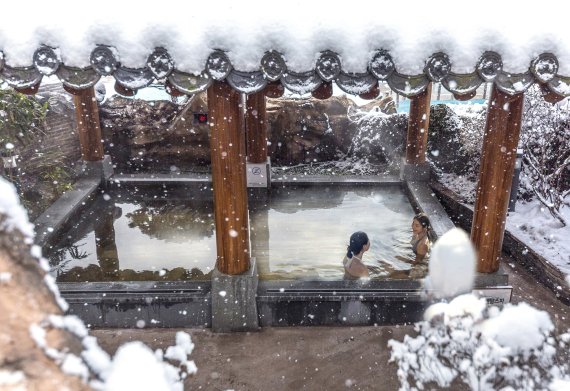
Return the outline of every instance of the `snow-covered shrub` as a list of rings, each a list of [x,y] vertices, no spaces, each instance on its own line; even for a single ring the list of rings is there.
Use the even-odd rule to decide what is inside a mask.
[[[370,111],[357,110],[348,112],[348,118],[357,125],[357,132],[352,141],[348,154],[353,157],[366,159],[372,163],[379,163],[398,164],[405,151],[405,144],[408,116],[405,114],[386,114],[379,110],[374,109]]]
[[[431,108],[427,158],[439,181],[452,190],[461,195],[464,202],[475,203],[475,191],[478,178],[486,113],[486,104],[445,105],[441,104]]]
[[[415,324],[416,336],[405,336],[403,341],[390,340],[388,344],[392,351],[390,361],[396,363],[402,391],[421,390],[434,386],[455,388],[462,382],[473,390],[528,390],[547,389],[552,382],[559,390],[570,380],[569,363],[570,332],[557,336],[553,335],[554,327],[548,314],[525,303],[516,305],[506,304],[504,308],[488,307],[485,300],[469,293],[456,297],[448,303],[442,302],[431,305],[424,313],[424,320]],[[465,233],[455,229],[443,235],[435,244],[430,262],[429,289],[437,296],[447,296],[471,290],[475,274],[475,253],[472,245]]]
[[[189,334],[179,331],[176,335],[176,344],[167,348],[165,354],[160,348],[153,352],[150,348],[140,341],[133,341],[120,346],[113,358],[100,348],[95,337],[89,336],[88,331],[83,322],[75,316],[70,315],[66,316],[50,315],[43,323],[30,325],[30,334],[39,348],[43,350],[46,355],[57,363],[65,374],[80,377],[84,383],[88,383],[94,390],[109,391],[132,389],[154,391],[183,391],[184,387],[183,383],[186,376],[196,373],[197,369],[193,361],[187,359],[194,347]],[[46,335],[50,329],[64,329],[81,340],[82,352],[78,355],[65,350],[58,350],[49,345]]]
[[[545,101],[538,86],[532,86],[525,94],[523,120],[519,145],[524,148],[523,172],[521,182],[524,189],[531,193],[548,209],[550,213],[564,225],[568,225],[560,211],[564,205],[569,205],[568,197],[570,193],[570,100],[566,99],[556,104],[552,104]]]
[[[431,107],[429,133],[428,138],[427,157],[433,168],[439,173],[454,173],[475,180],[478,174],[486,112],[486,105],[449,105],[439,104]]]
[[[436,172],[452,172],[456,174],[462,174],[466,171],[468,167],[466,163],[470,161],[469,156],[461,141],[460,132],[462,125],[461,118],[447,105],[442,104],[431,107],[430,112],[430,121],[428,134],[427,155],[428,160]]]
[[[466,151],[472,158],[477,157],[477,162],[475,167],[478,171],[479,162],[482,149],[482,144],[487,113],[487,104],[469,104],[465,105],[454,105],[453,110],[459,117],[461,121],[460,136],[463,146]]]
[[[496,307],[487,308],[485,301],[469,294],[456,297],[449,303],[438,303],[428,308],[423,320],[415,325],[418,335],[414,337],[406,335],[403,342],[394,340],[388,341],[392,351],[390,361],[396,362],[402,390],[420,390],[436,384],[440,387],[448,387],[463,383],[473,390],[547,390],[552,383],[552,389],[559,389],[570,380],[568,353],[570,333],[553,336],[554,327],[547,313],[536,309],[525,303],[514,305],[507,304],[502,310]]]

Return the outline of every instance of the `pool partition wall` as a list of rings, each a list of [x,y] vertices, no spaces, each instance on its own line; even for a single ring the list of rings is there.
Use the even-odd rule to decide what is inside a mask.
[[[257,302],[260,326],[351,324],[380,324],[410,322],[419,319],[428,301],[422,292],[421,273],[410,278],[410,267],[396,260],[408,257],[411,219],[415,212],[422,210],[430,214],[437,234],[454,226],[425,183],[412,183],[389,177],[334,177],[314,177],[275,180],[270,189],[250,189],[249,202],[252,257],[256,260],[259,277]],[[211,276],[215,263],[215,238],[210,178],[168,178],[141,176],[116,176],[108,189],[96,189],[88,201],[58,228],[44,246],[62,294],[70,304],[70,311],[94,327],[211,327]],[[364,230],[369,234],[372,245],[364,260],[379,267],[380,272],[367,281],[343,281],[341,263],[350,234],[357,230]],[[506,284],[506,280],[492,283]]]

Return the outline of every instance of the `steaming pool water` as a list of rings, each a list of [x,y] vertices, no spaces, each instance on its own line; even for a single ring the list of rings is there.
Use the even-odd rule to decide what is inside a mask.
[[[51,272],[59,282],[115,281],[208,280],[215,265],[216,245],[211,184],[195,184],[191,186],[124,186],[100,192],[80,214],[58,237],[59,241],[49,248],[44,249],[51,266]],[[399,186],[374,184],[353,186],[319,184],[310,186],[276,185],[268,192],[251,194],[249,200],[251,253],[256,259],[260,280],[296,279],[319,280],[341,280],[344,274],[342,263],[350,235],[356,231],[366,231],[371,241],[371,248],[363,257],[363,262],[377,267],[377,271],[370,276],[374,279],[410,279],[412,251],[409,242],[411,235],[411,223],[414,212],[408,198]]]

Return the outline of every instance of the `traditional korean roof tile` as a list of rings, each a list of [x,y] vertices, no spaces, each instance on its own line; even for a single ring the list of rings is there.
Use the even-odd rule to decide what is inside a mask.
[[[68,88],[81,89],[93,86],[101,76],[113,76],[122,87],[133,90],[145,87],[156,80],[167,83],[188,95],[205,90],[214,80],[225,81],[244,94],[262,90],[268,83],[279,82],[295,93],[304,94],[312,92],[323,83],[335,82],[343,91],[352,94],[363,94],[380,82],[385,82],[397,93],[410,97],[421,93],[430,82],[439,82],[456,96],[469,97],[482,82],[494,82],[501,91],[511,95],[523,92],[533,83],[539,83],[559,96],[570,96],[570,43],[564,41],[568,37],[564,12],[553,12],[565,4],[560,0],[551,0],[548,18],[537,16],[532,8],[490,0],[480,0],[466,12],[458,12],[456,2],[441,0],[436,11],[426,2],[412,0],[405,4],[360,1],[340,7],[327,2],[326,10],[320,2],[292,2],[278,12],[261,1],[249,0],[238,4],[229,0],[217,0],[215,10],[191,8],[180,10],[166,17],[146,11],[155,4],[144,0],[135,3],[101,0],[88,14],[71,3],[66,8],[73,14],[58,13],[57,7],[46,7],[46,16],[33,18],[6,18],[0,26],[0,77],[16,89],[27,89],[37,85],[44,76],[55,74]],[[28,7],[24,2],[9,2],[6,14],[25,15]],[[101,8],[111,10],[109,15],[100,13]]]
[[[396,69],[390,53],[385,50],[377,50],[369,61],[367,73],[348,73],[343,70],[340,56],[331,51],[322,51],[312,70],[300,73],[288,70],[286,59],[276,51],[269,51],[262,57],[258,70],[246,72],[235,69],[224,51],[215,51],[209,56],[201,73],[197,75],[178,70],[169,53],[164,48],[158,48],[149,54],[145,68],[128,68],[121,65],[119,53],[112,47],[99,45],[90,53],[91,66],[82,68],[71,67],[62,63],[57,49],[46,46],[37,49],[33,57],[33,65],[25,67],[12,67],[6,64],[0,51],[0,75],[12,88],[25,89],[37,85],[43,77],[55,74],[66,86],[76,89],[83,89],[95,85],[101,76],[112,75],[121,86],[133,90],[143,88],[157,80],[169,83],[186,94],[194,94],[205,90],[215,80],[228,82],[237,91],[248,94],[262,90],[269,82],[280,81],[287,89],[299,94],[306,94],[315,90],[324,82],[334,81],[345,93],[357,95],[367,92],[380,81],[386,81],[392,90],[403,96],[411,97],[423,92],[429,82],[441,82],[444,87],[455,95],[463,96],[471,94],[484,82],[494,81],[499,90],[511,95],[523,92],[534,83],[546,85],[551,91],[561,96],[570,96],[570,77],[558,74],[558,59],[552,53],[542,53],[534,59],[525,73],[513,74],[503,71],[501,56],[494,52],[483,52],[472,73],[458,74],[451,71],[452,65],[445,53],[436,53],[428,58],[422,73],[411,75],[400,74]]]

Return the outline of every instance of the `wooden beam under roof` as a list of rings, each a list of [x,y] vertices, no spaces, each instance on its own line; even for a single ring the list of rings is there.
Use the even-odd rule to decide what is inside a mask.
[[[267,162],[267,131],[266,108],[266,99],[264,91],[259,92],[247,95],[246,100],[246,112],[245,112],[247,161],[251,163],[261,164]]]
[[[73,89],[69,87],[65,87],[66,91],[72,94],[75,108],[75,114],[80,144],[82,160],[87,161],[101,161],[104,155],[98,105],[95,95],[95,90],[93,86],[85,89]]]
[[[415,165],[424,164],[426,160],[427,141],[429,124],[430,106],[432,83],[429,83],[424,91],[416,96],[410,98],[410,107],[408,123],[406,150],[406,163]]]

